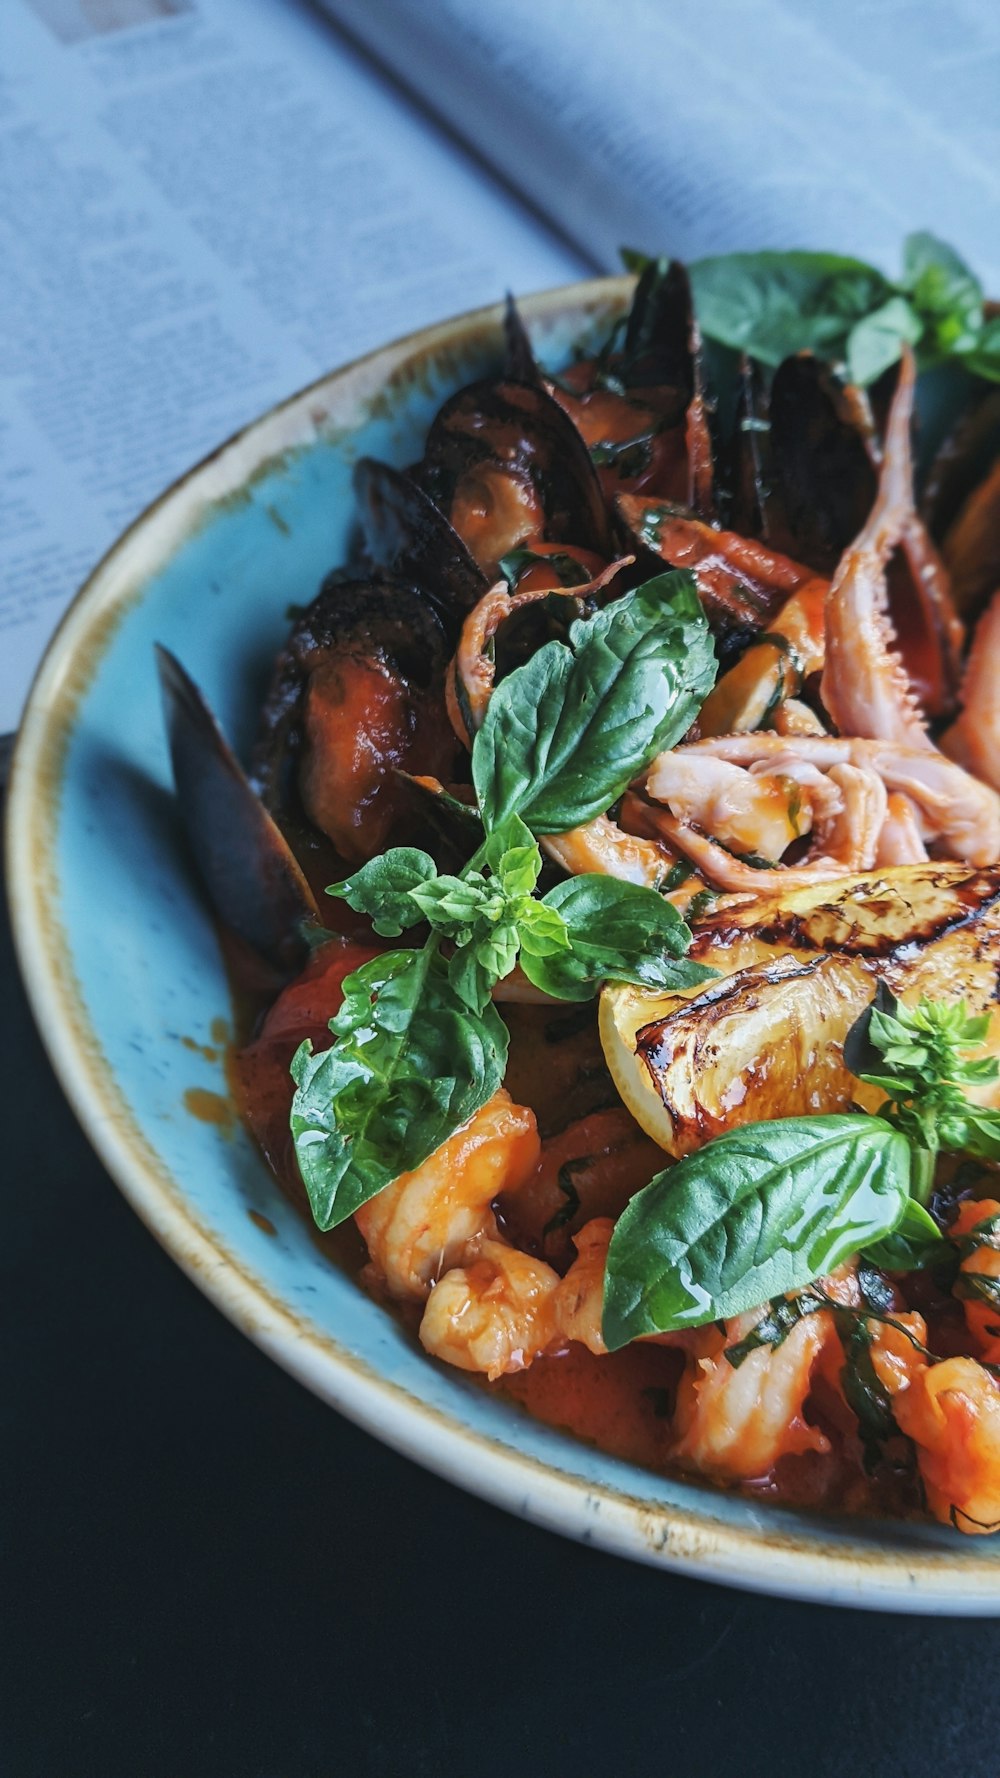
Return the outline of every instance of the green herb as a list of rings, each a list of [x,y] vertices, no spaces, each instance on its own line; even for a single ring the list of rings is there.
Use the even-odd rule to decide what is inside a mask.
[[[654,441],[660,428],[651,428],[625,440],[597,442],[589,447],[591,460],[596,467],[614,468],[619,477],[625,479],[638,477],[648,469],[652,461]]]
[[[914,1185],[914,1197],[926,1205],[932,1190],[938,1152],[964,1152],[981,1159],[1000,1160],[1000,1112],[980,1107],[966,1097],[964,1089],[994,1082],[1000,1074],[1000,1065],[994,1057],[970,1058],[968,1051],[981,1047],[989,1032],[989,1014],[970,1017],[964,1002],[931,1002],[923,998],[915,1008],[901,1004],[881,982],[874,1002],[852,1030],[845,1045],[845,1062],[861,1079],[886,1093],[890,1104],[879,1113],[912,1141],[918,1162]]]
[[[520,962],[527,978],[538,988],[560,999],[579,1000],[591,999],[604,980],[616,980],[663,990],[691,986],[715,976],[715,971],[685,959],[692,935],[674,907],[653,890],[598,874],[582,874],[560,884],[545,896],[542,906],[558,914],[564,925],[567,942],[563,948],[533,955],[525,945]]]
[[[561,833],[589,821],[607,809],[657,753],[673,745],[687,731],[715,679],[716,665],[711,636],[690,574],[673,571],[653,579],[570,628],[570,645],[552,640],[495,689],[472,750],[473,779],[484,821],[490,830],[516,812],[536,834]]]
[[[863,1463],[867,1473],[871,1474],[881,1461],[884,1445],[897,1429],[889,1391],[878,1375],[872,1358],[872,1348],[875,1336],[867,1318],[858,1315],[845,1338],[842,1334],[845,1361],[841,1373],[841,1384],[846,1402],[855,1414],[862,1446]]]
[[[551,642],[495,691],[472,755],[479,810],[486,835],[461,874],[438,873],[431,855],[413,847],[394,847],[328,891],[371,918],[376,931],[388,938],[425,923],[431,932],[423,950],[400,950],[375,959],[346,980],[342,1010],[331,1022],[334,1045],[318,1055],[305,1042],[291,1063],[296,1086],[290,1120],[296,1155],[317,1224],[330,1229],[403,1172],[416,1167],[484,1104],[503,1081],[508,1032],[491,1002],[492,989],[521,961],[527,975],[557,997],[573,1001],[592,997],[606,978],[677,986],[711,973],[681,958],[691,935],[673,908],[652,891],[603,877],[576,879],[539,899],[536,889],[542,862],[538,844],[521,811],[543,831],[563,831],[606,809],[644,763],[688,727],[715,675],[711,640],[689,576],[663,575],[570,629],[571,647]]]
[[[612,1235],[606,1270],[603,1329],[608,1349],[615,1350],[637,1337],[726,1319],[809,1283],[865,1246],[889,1234],[902,1219],[908,1201],[911,1160],[908,1140],[882,1120],[860,1113],[787,1119],[750,1125],[720,1136],[661,1175],[630,1201]]]
[[[393,951],[368,962],[344,981],[344,1005],[330,1024],[336,1040],[332,1048],[314,1055],[310,1041],[301,1044],[291,1064],[296,1087],[290,1119],[297,1160],[317,1225],[325,1231],[341,1222],[401,1173],[419,1165],[490,1097],[502,1083],[507,1055],[507,1029],[491,1004],[475,1015],[453,989],[434,939],[421,951]]]
[[[1000,381],[1000,319],[985,317],[982,286],[954,250],[928,233],[918,233],[905,240],[902,274],[894,281],[863,261],[828,253],[796,251],[731,254],[697,261],[689,269],[699,326],[705,335],[775,366],[792,353],[807,350],[845,367],[852,381],[868,385],[898,360],[904,342],[916,347],[920,368],[955,359],[976,375]],[[641,256],[623,255],[630,270],[642,270]]]
[[[883,1272],[908,1272],[934,1266],[946,1256],[949,1246],[931,1215],[916,1199],[912,1198],[906,1207],[903,1218],[892,1233],[866,1249],[866,1258]]]
[[[397,847],[370,861],[345,881],[327,887],[326,894],[345,900],[354,910],[370,917],[376,933],[385,936],[396,936],[421,922],[424,916],[414,897],[413,891],[436,877],[436,866],[430,855],[416,848]]]
[[[769,1305],[766,1313],[743,1339],[725,1348],[724,1356],[733,1369],[738,1369],[752,1352],[765,1347],[776,1348],[783,1342],[804,1317],[828,1307],[827,1299],[821,1295],[811,1293],[807,1290],[790,1297],[779,1297]]]

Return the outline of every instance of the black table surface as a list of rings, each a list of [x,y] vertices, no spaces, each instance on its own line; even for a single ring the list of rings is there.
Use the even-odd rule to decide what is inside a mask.
[[[343,1420],[270,1363],[200,1295],[142,1227],[91,1152],[52,1075],[23,996],[5,918],[0,936],[0,1057],[6,1209],[2,1259],[4,1448],[0,1471],[2,1658],[0,1773],[9,1778],[397,1778],[641,1775],[693,1778],[926,1774],[995,1778],[1000,1771],[1000,1622],[877,1616],[765,1599],[635,1566],[526,1525],[419,1470]]]

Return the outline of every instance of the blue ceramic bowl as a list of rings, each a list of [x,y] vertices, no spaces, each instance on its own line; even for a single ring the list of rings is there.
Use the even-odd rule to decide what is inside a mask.
[[[9,889],[21,965],[41,1030],[65,1090],[102,1160],[143,1219],[186,1271],[238,1326],[306,1385],[380,1438],[457,1483],[552,1529],[666,1568],[770,1592],[871,1607],[973,1613],[1000,1611],[1000,1538],[971,1540],[934,1526],[817,1519],[642,1471],[542,1426],[426,1356],[396,1321],[321,1256],[304,1223],[282,1196],[229,1108],[221,1062],[231,1009],[212,926],[177,845],[153,654],[157,640],[175,651],[204,690],[238,750],[247,746],[267,665],[285,633],[287,606],[309,601],[328,567],[343,559],[354,518],[350,473],[357,456],[370,453],[401,465],[419,456],[425,429],[445,395],[500,365],[500,310],[485,310],[433,328],[342,369],[263,417],[177,484],[131,528],[91,577],[57,632],[34,687],[13,762],[7,833]],[[618,278],[528,299],[522,306],[541,357],[555,367],[623,310],[632,286]]]

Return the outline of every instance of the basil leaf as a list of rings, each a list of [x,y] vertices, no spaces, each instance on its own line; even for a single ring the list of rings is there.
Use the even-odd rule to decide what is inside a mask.
[[[716,669],[712,639],[690,574],[676,571],[659,576],[570,628],[570,645],[553,640],[503,680],[493,693],[472,751],[473,780],[485,824],[491,830],[516,812],[535,834],[563,832],[591,820],[610,806],[639,771],[686,732],[714,681]]]
[[[846,350],[848,374],[852,382],[864,386],[873,382],[900,358],[904,342],[915,346],[920,340],[924,330],[924,322],[904,297],[895,295],[852,327],[847,340]]]
[[[677,1163],[635,1196],[620,1217],[609,1247],[605,1281],[603,1333],[610,1351],[638,1337],[730,1317],[812,1282],[854,1253],[893,1231],[907,1206],[911,1161],[908,1141],[880,1119],[859,1113],[766,1121],[726,1133]]]
[[[353,909],[371,917],[375,932],[385,936],[394,936],[422,922],[424,915],[411,892],[434,879],[437,873],[434,861],[427,853],[415,848],[396,847],[370,861],[350,877],[325,889],[328,895],[346,900]]]
[[[568,946],[546,955],[531,954],[525,941],[520,966],[534,986],[560,999],[580,1001],[592,998],[604,980],[629,982],[662,990],[690,986],[713,977],[716,972],[684,958],[692,934],[672,905],[652,890],[598,874],[581,874],[558,885],[544,897],[541,906],[558,913],[565,925]]]
[[[978,280],[955,250],[926,231],[908,236],[904,245],[903,286],[910,294],[914,307],[927,325],[926,351],[944,356],[968,350],[975,345],[983,325],[983,290]]]
[[[698,321],[703,333],[727,345],[747,351],[767,365],[777,366],[783,358],[797,351],[812,350],[829,359],[843,356],[852,326],[892,297],[892,287],[879,271],[861,261],[829,253],[772,251],[718,256],[695,262],[689,269]]]
[[[906,1205],[901,1219],[894,1230],[877,1242],[865,1247],[864,1258],[883,1271],[902,1272],[923,1269],[937,1264],[945,1255],[948,1245],[933,1219],[924,1207],[912,1198]]]
[[[961,355],[961,362],[973,373],[993,381],[1000,381],[1000,316],[994,316],[984,322],[973,347]]]
[[[308,1039],[298,1049],[290,1067],[296,1084],[290,1119],[296,1157],[317,1225],[324,1231],[336,1226],[401,1173],[415,1168],[488,1100],[503,1081],[509,1034],[491,1004],[476,1016],[453,990],[442,957],[429,947],[422,952],[396,951],[368,962],[344,981],[344,1004],[330,1026],[337,1039],[330,1049],[314,1054]]]

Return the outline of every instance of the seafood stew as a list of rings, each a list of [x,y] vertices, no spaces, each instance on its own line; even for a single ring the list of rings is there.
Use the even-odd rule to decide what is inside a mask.
[[[834,561],[788,518],[782,536],[737,499],[736,436],[723,428],[682,270],[661,266],[639,288],[653,318],[551,377],[534,364],[514,318],[506,374],[449,400],[410,473],[358,466],[364,545],[299,616],[277,664],[249,774],[241,772],[182,667],[162,661],[175,770],[195,859],[265,1011],[239,1059],[247,1116],[273,1166],[325,1230],[353,1222],[365,1246],[364,1282],[414,1320],[424,1349],[625,1455],[799,1503],[932,1514],[970,1532],[1000,1520],[1000,1329],[996,1325],[1000,1125],[995,1015],[1000,911],[1000,802],[990,728],[989,628],[996,600],[958,614],[943,559],[979,481],[936,541],[919,512],[910,449],[916,366],[904,353],[880,423],[857,421],[869,474],[867,512]],[[763,506],[789,513],[794,437],[788,417]],[[806,382],[841,418],[866,406],[826,365]],[[745,363],[761,438],[777,380]]]

